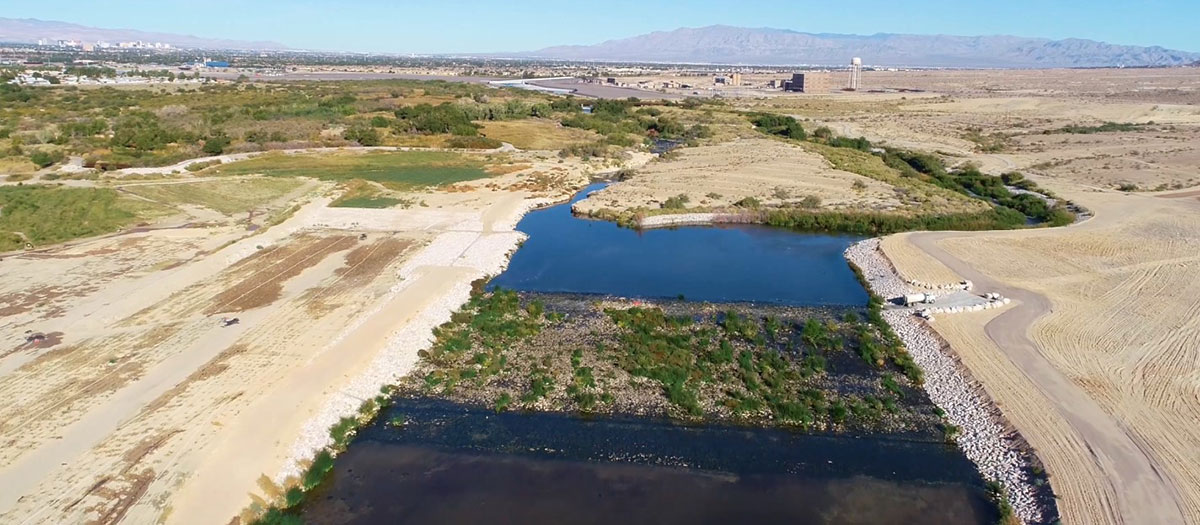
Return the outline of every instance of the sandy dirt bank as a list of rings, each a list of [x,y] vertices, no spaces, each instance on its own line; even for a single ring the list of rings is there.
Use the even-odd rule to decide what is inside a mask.
[[[0,283],[0,394],[10,401],[0,411],[0,521],[18,523],[224,523],[271,490],[262,480],[283,479],[328,439],[328,426],[409,369],[436,326],[468,298],[471,281],[499,272],[523,236],[513,228],[530,207],[562,198],[586,181],[587,166],[567,164],[556,186],[525,191],[526,175],[513,173],[420,195],[423,205],[409,209],[330,208],[326,185],[280,224],[255,231],[207,209],[216,222],[97,238],[4,258]],[[45,333],[46,339],[25,343],[30,333]]]
[[[1200,286],[1193,277],[1200,266],[1200,211],[1195,202],[1110,193],[1081,192],[1071,196],[1097,212],[1094,219],[1070,228],[1015,232],[913,234],[891,239],[885,249],[903,275],[928,275],[932,256],[936,274],[943,275],[938,265],[1014,299],[1018,305],[982,323],[966,318],[940,320],[935,324],[1046,463],[1067,523],[1179,523],[1200,521],[1200,472],[1190,454],[1200,447],[1200,435],[1195,426],[1178,422],[1200,420],[1200,384],[1195,373],[1200,359]]]

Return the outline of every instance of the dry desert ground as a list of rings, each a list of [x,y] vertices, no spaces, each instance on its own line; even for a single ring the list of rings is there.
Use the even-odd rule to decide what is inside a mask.
[[[688,203],[705,206],[731,206],[740,199],[752,196],[765,204],[779,204],[811,195],[823,198],[823,203],[831,207],[870,206],[893,210],[901,205],[886,185],[867,177],[834,169],[818,155],[807,152],[801,147],[760,137],[748,137],[719,144],[682,149],[678,161],[654,163],[639,171],[639,176],[628,182],[606,188],[584,201],[577,209],[585,212],[601,208],[641,207],[656,208],[671,197],[686,195]],[[854,182],[861,183],[861,190],[854,191]]]
[[[879,145],[939,153],[951,166],[972,163],[993,175],[1016,170],[1088,210],[1079,224],[1061,228],[999,232],[898,234],[884,239],[883,249],[904,278],[947,284],[966,278],[1015,300],[1016,305],[1001,311],[942,315],[932,324],[1045,463],[1066,523],[1200,523],[1200,280],[1200,126],[1200,71],[1194,68],[1125,70],[867,72],[863,85],[890,92],[752,96],[727,101],[733,108],[791,114],[810,130],[824,126],[843,136],[862,136]],[[688,195],[688,206],[723,207],[748,195],[776,205],[792,195],[818,195],[824,208],[866,207],[881,210],[902,210],[896,189],[874,180],[852,187],[862,177],[836,169],[805,148],[739,134],[732,142],[682,150],[676,161],[652,164],[629,181],[614,185],[576,205],[581,213],[622,207],[655,210],[673,196]]]
[[[412,195],[422,204],[404,209],[329,208],[335,185],[310,179],[222,177],[217,185],[256,180],[254,187],[289,182],[268,202],[258,202],[256,230],[248,231],[245,214],[191,205],[178,206],[187,214],[165,217],[154,226],[3,257],[0,279],[0,396],[0,521],[7,523],[226,523],[259,497],[263,498],[329,439],[328,426],[410,368],[434,328],[467,299],[473,281],[499,272],[523,236],[513,228],[522,214],[533,206],[557,200],[587,180],[588,167],[530,155],[522,171]],[[120,190],[148,200],[177,198],[176,186],[200,193],[212,182],[200,177],[121,184]],[[210,205],[219,208],[247,191],[235,186]],[[543,170],[556,176],[556,184],[544,187],[527,175]],[[46,340],[24,343],[29,333],[45,333]]]
[[[297,470],[297,462],[328,442],[330,425],[411,368],[434,328],[467,299],[473,281],[499,271],[522,238],[513,226],[530,207],[560,199],[587,179],[588,167],[549,155],[521,157],[527,169],[411,197],[422,205],[388,209],[335,208],[333,184],[306,179],[289,185],[268,185],[255,176],[223,178],[223,185],[243,180],[261,195],[225,186],[204,204],[186,203],[148,227],[3,257],[0,292],[0,425],[0,521],[7,523],[225,523]],[[952,164],[974,163],[990,174],[1018,170],[1095,215],[1069,227],[998,232],[900,234],[884,239],[883,250],[903,276],[934,283],[970,279],[1016,300],[1007,309],[939,316],[932,325],[1045,463],[1066,523],[1200,523],[1200,226],[1200,74],[1194,69],[867,72],[864,86],[919,91],[752,97],[727,101],[728,108],[793,114],[810,130],[821,126],[886,145],[939,153]],[[908,210],[970,206],[970,201],[935,192],[916,196],[902,187],[838,169],[816,149],[766,138],[748,127],[714,125],[720,139],[682,150],[674,160],[638,166],[638,175],[580,202],[581,210],[659,208],[670,198],[686,194],[689,206],[725,207],[751,196],[769,205],[814,196],[827,209]],[[187,175],[187,180],[149,180],[121,185],[122,193],[152,203],[181,197],[174,184],[218,184]],[[1110,122],[1132,125],[1094,133],[1070,131]],[[24,342],[34,332],[46,334],[37,344]]]
[[[939,283],[965,278],[1016,299],[1016,306],[1002,311],[941,316],[932,326],[948,341],[1012,423],[1038,451],[1051,477],[1065,523],[1200,523],[1200,369],[1200,217],[1196,133],[1200,128],[1200,107],[1196,105],[1200,77],[1194,70],[1027,72],[1020,76],[1032,82],[1013,87],[1003,73],[945,73],[963,87],[944,99],[901,105],[894,111],[829,120],[834,124],[886,141],[929,145],[996,171],[1018,169],[1095,213],[1093,218],[1066,228],[1006,232],[902,234],[885,239],[884,250],[905,277]],[[996,153],[984,153],[952,137],[929,140],[943,130],[978,129],[977,134],[1008,133],[1021,129],[1054,129],[1071,122],[1092,125],[1105,121],[1155,123],[1137,131],[1075,135],[1055,133],[1017,135]],[[1166,192],[1121,192],[1114,189],[1129,183],[1141,189],[1184,188]],[[931,87],[951,85],[930,72]]]

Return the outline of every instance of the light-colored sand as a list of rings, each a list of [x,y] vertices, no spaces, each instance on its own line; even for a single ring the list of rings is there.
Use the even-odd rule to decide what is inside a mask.
[[[523,236],[512,230],[520,216],[536,203],[565,197],[570,185],[583,185],[589,167],[556,159],[534,162],[539,169],[559,168],[560,185],[531,192],[494,190],[517,185],[526,175],[514,173],[419,197],[423,205],[406,210],[326,208],[331,196],[317,198],[278,225],[252,235],[227,218],[217,226],[154,231],[82,241],[43,252],[5,257],[0,283],[0,340],[0,394],[7,400],[0,412],[0,522],[226,523],[264,492],[259,479],[282,479],[328,440],[328,426],[409,369],[435,327],[467,298],[472,280],[498,272]],[[63,341],[50,349],[24,346],[25,330],[45,332]],[[237,316],[240,323],[222,328],[220,318]]]
[[[903,106],[907,111],[937,111],[963,114],[970,113],[1014,115],[1052,115],[1057,118],[1061,118],[1085,121],[1106,121],[1144,123],[1153,121],[1159,123],[1193,123],[1200,119],[1200,108],[1194,106],[1175,104],[1126,103],[1100,103],[1080,104],[1067,99],[1054,98],[1008,97],[1004,98],[978,98],[957,100],[949,102],[922,103]]]
[[[643,168],[630,180],[609,186],[576,205],[576,209],[584,213],[601,209],[659,208],[668,198],[687,194],[687,207],[727,207],[747,197],[755,198],[765,205],[800,202],[805,196],[817,196],[824,208],[892,209],[902,206],[890,185],[863,176],[834,169],[822,158],[799,147],[766,138],[746,138],[724,143],[681,150],[679,159],[668,162],[652,163]],[[856,182],[861,183],[861,189],[853,187]]]
[[[1181,424],[1200,420],[1200,282],[1194,278],[1200,267],[1200,205],[1187,199],[1159,199],[1149,196],[1106,193],[1080,193],[1072,196],[1096,211],[1096,218],[1071,228],[1041,231],[968,234],[917,234],[908,238],[963,276],[1015,298],[1020,304],[985,325],[970,326],[965,318],[937,324],[1004,409],[1006,414],[1041,454],[1060,494],[1064,516],[1079,523],[1171,523],[1200,521],[1200,467],[1194,452],[1200,449],[1200,425]],[[928,265],[928,259],[909,249],[888,252],[902,272],[915,272]]]
[[[910,233],[902,233],[884,237],[880,242],[880,248],[891,261],[905,261],[904,265],[896,268],[901,277],[907,281],[915,280],[933,284],[957,283],[962,280],[960,276],[935,259],[925,256],[924,252],[909,242]]]
[[[1026,375],[980,329],[1001,314],[1000,310],[970,315],[940,315],[934,324],[936,330],[951,346],[963,364],[977,376],[986,376],[983,385],[989,396],[1011,424],[1017,428],[1036,451],[1051,477],[1051,484],[1058,498],[1059,511],[1065,523],[1093,523],[1098,525],[1116,523],[1115,492],[1083,442],[1069,424],[1056,413],[1046,409],[1053,404]]]
[[[1198,78],[1181,70],[1151,74],[1056,72],[1026,72],[1014,76],[1045,81],[1035,86],[979,73],[914,74],[912,78],[965,96],[922,101],[842,121],[845,130],[863,132],[891,144],[942,151],[976,163],[992,173],[1016,169],[1035,174],[1039,183],[1094,210],[1097,217],[1066,229],[960,234],[907,234],[886,238],[883,248],[904,277],[926,280],[969,278],[1016,299],[1015,306],[1000,313],[939,317],[935,325],[1045,462],[1066,523],[1200,523],[1200,430],[1200,358],[1200,249],[1200,200],[1187,197],[1194,189],[1173,192],[1184,197],[1164,199],[1141,193],[1126,195],[1106,190],[1128,182],[1147,188],[1200,183],[1196,165],[1199,113],[1195,108]],[[959,135],[972,127],[982,133],[1016,134],[1003,153],[964,152],[945,140],[928,140],[929,135]],[[1108,121],[1157,123],[1151,130],[1086,135],[1040,132],[1070,124],[1093,125]]]
[[[525,119],[508,121],[488,121],[483,123],[482,133],[487,137],[505,142],[524,150],[558,150],[571,145],[596,142],[602,140],[602,136],[592,131],[565,127],[555,121],[547,119]]]

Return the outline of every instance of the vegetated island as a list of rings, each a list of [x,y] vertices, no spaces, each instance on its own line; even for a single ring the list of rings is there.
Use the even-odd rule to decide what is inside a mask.
[[[865,180],[884,184],[895,193],[888,205],[873,208],[862,204],[865,198],[828,207],[817,194],[800,194],[778,185],[769,198],[748,196],[731,203],[717,204],[727,196],[712,191],[700,198],[687,192],[660,199],[657,206],[608,206],[616,201],[578,203],[573,209],[576,214],[615,222],[633,228],[679,225],[683,223],[758,223],[806,231],[877,235],[916,230],[984,230],[1067,225],[1075,221],[1083,211],[1016,171],[996,176],[984,174],[972,164],[950,169],[938,155],[876,145],[864,138],[837,137],[827,126],[808,133],[794,117],[769,113],[745,113],[746,117],[758,132],[824,158],[835,169],[866,178],[854,182],[851,191],[865,197],[870,189]],[[618,174],[620,180],[633,187],[629,192],[649,191],[659,173],[653,165],[646,176],[632,169]],[[688,160],[689,150],[673,150],[661,155],[659,161]],[[709,169],[704,160],[694,168]],[[604,201],[603,192],[594,200]]]
[[[941,428],[937,412],[920,388],[922,374],[884,323],[864,308],[811,308],[677,301],[651,302],[497,290],[478,294],[449,322],[436,330],[434,346],[422,352],[420,365],[395,389],[400,395],[440,397],[499,410],[527,410],[667,416],[685,422],[721,422],[754,425],[778,425],[823,432],[904,432],[938,438],[954,429]]]
[[[357,417],[345,417],[331,429],[332,447],[319,453],[298,482],[282,496],[283,506],[269,507],[257,523],[286,523],[334,467],[333,457],[350,445],[356,433],[398,399],[441,399],[498,412],[523,411],[668,418],[684,425],[714,424],[753,427],[780,427],[816,435],[885,436],[927,443],[951,442],[959,431],[921,388],[924,375],[882,316],[882,301],[874,295],[865,307],[799,307],[733,303],[718,304],[673,300],[646,301],[584,295],[485,290],[486,281],[476,281],[470,301],[435,331],[431,348],[420,351],[417,367],[396,385],[385,387],[376,398],[365,401]],[[1003,519],[1013,516],[998,484],[984,486]],[[385,424],[399,428],[410,424],[404,413],[393,413]]]

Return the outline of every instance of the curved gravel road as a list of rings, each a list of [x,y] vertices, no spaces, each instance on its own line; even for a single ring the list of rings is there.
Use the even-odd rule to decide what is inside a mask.
[[[917,233],[909,237],[910,242],[980,288],[995,291],[1016,301],[1017,305],[1001,314],[985,326],[985,333],[1001,350],[1045,395],[1053,404],[1051,408],[1063,418],[1087,445],[1095,462],[1104,473],[1116,496],[1120,521],[1129,524],[1185,524],[1177,489],[1171,480],[1163,476],[1155,460],[1148,454],[1137,436],[1101,408],[1096,402],[1052,365],[1028,335],[1031,326],[1039,318],[1051,311],[1052,305],[1044,295],[996,281],[937,246],[938,241],[961,233],[945,232],[941,233]]]

